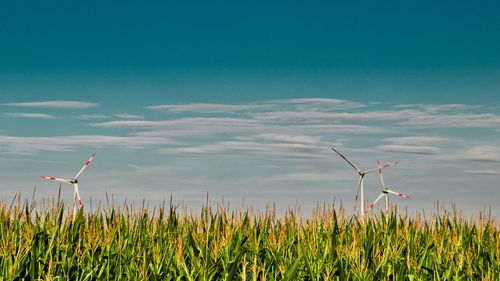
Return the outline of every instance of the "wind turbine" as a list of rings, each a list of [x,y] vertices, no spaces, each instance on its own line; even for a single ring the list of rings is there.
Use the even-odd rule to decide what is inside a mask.
[[[75,218],[76,212],[76,198],[78,198],[79,205],[82,206],[82,204],[79,193],[78,186],[78,178],[89,164],[90,162],[94,157],[96,153],[94,153],[91,157],[76,175],[73,179],[64,179],[51,177],[41,176],[41,178],[43,178],[62,182],[66,183],[73,184],[74,190],[74,197],[73,214],[73,218]]]
[[[399,193],[393,191],[386,188],[385,185],[382,174],[382,171],[380,166],[380,162],[377,160],[382,187],[382,192],[375,201],[371,204],[369,208],[366,212],[367,213],[372,209],[377,202],[378,201],[384,196],[385,196],[385,200],[386,214],[387,214],[389,206],[389,193],[391,193],[399,196],[404,197],[409,199],[410,197],[406,195]]]
[[[331,149],[335,152],[351,165],[358,173],[360,177],[359,180],[358,185],[358,189],[356,195],[355,201],[354,212],[356,211],[356,207],[358,196],[359,192],[360,193],[361,201],[361,208],[360,212],[362,217],[364,217],[365,212],[364,199],[364,175],[373,171],[377,170],[377,168],[372,169],[363,171],[361,170],[357,167],[344,156],[335,149],[335,148],[331,147]],[[391,164],[384,165],[383,168],[384,168],[401,163],[399,161]]]

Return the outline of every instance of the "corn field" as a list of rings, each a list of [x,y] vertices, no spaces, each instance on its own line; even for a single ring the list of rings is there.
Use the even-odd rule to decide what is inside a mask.
[[[310,216],[302,217],[297,206],[278,216],[275,209],[269,207],[261,212],[243,208],[232,210],[226,205],[212,208],[209,203],[202,208],[199,215],[194,211],[190,212],[184,207],[163,204],[152,209],[145,205],[125,204],[121,206],[107,203],[106,208],[96,205],[86,208],[86,213],[80,210],[73,220],[72,208],[60,200],[48,199],[38,203],[22,201],[18,195],[16,200],[0,202],[0,280],[397,280],[500,280],[500,239],[498,222],[482,213],[470,218],[439,208],[426,219],[422,214],[408,215],[394,208],[386,215],[382,212],[372,215],[363,223],[355,216],[347,216],[342,204],[318,206]]]

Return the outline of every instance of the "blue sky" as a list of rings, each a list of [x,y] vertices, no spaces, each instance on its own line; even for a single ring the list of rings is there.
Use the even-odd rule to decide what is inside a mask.
[[[96,2],[70,4],[66,2],[3,4],[0,10],[0,146],[0,195],[10,197],[19,190],[28,195],[36,184],[39,197],[56,194],[57,184],[43,180],[38,176],[72,177],[94,151],[97,156],[81,179],[80,190],[85,203],[91,197],[102,201],[106,190],[118,199],[159,201],[173,196],[195,208],[201,206],[207,191],[214,201],[223,197],[239,206],[243,197],[248,204],[261,208],[270,200],[284,208],[298,201],[305,210],[336,198],[344,201],[348,210],[352,209],[357,177],[351,168],[328,148],[332,144],[363,168],[375,168],[377,159],[385,163],[401,160],[401,165],[385,171],[387,185],[411,196],[411,200],[396,200],[399,205],[414,210],[431,209],[435,200],[453,201],[467,213],[491,205],[495,214],[500,216],[498,181],[500,176],[500,33],[499,4],[493,1],[470,2],[368,3],[302,2],[270,3],[263,2],[241,3],[152,2],[146,5],[123,1],[120,5]],[[366,185],[367,200],[373,200],[381,190],[377,175],[369,175]],[[69,199],[73,193],[68,185],[63,195]]]

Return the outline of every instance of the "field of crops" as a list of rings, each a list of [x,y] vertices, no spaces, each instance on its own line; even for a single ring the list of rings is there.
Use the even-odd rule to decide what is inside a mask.
[[[296,207],[278,216],[272,208],[258,212],[243,208],[232,211],[227,207],[204,207],[199,214],[189,212],[181,206],[173,206],[168,203],[152,208],[142,205],[125,204],[119,207],[107,202],[104,207],[87,206],[85,214],[79,210],[74,221],[69,211],[73,209],[58,200],[44,201],[37,203],[19,200],[5,201],[0,202],[0,280],[500,280],[500,247],[499,222],[481,213],[473,218],[466,218],[438,207],[435,213],[425,218],[418,214],[410,216],[393,209],[387,217],[382,213],[372,216],[363,224],[355,217],[346,216],[341,204],[317,207],[312,215],[300,216]]]

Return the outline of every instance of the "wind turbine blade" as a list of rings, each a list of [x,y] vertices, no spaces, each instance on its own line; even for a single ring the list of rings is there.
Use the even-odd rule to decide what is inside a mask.
[[[78,199],[80,207],[81,205],[82,207],[82,204],[79,193],[78,187],[78,183],[75,183],[74,186],[74,191]]]
[[[392,191],[393,190],[389,190],[387,189],[386,191],[393,194],[403,197],[410,199],[410,197],[406,195]]]
[[[358,187],[355,199],[354,209],[354,213],[356,211],[356,207],[357,203],[358,195],[360,191],[360,189],[362,177],[360,175],[360,179],[358,183]]]
[[[70,180],[66,179],[57,178],[51,177],[41,176],[41,178],[43,178],[56,181],[68,183],[71,183]]]
[[[365,173],[368,173],[379,169],[380,168],[382,168],[382,169],[388,167],[399,164],[401,162],[399,161],[389,164],[387,164],[381,167],[379,166],[379,168],[376,168],[375,168],[365,171]]]
[[[384,165],[384,166],[381,167],[384,168],[395,165],[400,164],[400,161],[399,161],[392,163]]]
[[[94,157],[96,153],[94,153],[91,157],[81,169],[76,175],[75,178],[75,180],[78,179],[78,178],[82,173],[88,165],[90,162]]]
[[[385,195],[386,195],[386,194],[382,192],[378,197],[370,206],[366,212],[367,213],[371,210],[378,201]]]
[[[362,171],[358,168],[352,163],[344,156],[332,147],[330,148],[339,155],[346,161],[355,169],[359,172],[360,172]]]
[[[385,190],[386,189],[382,174],[382,168],[380,167],[380,163],[378,159],[377,161],[379,169],[379,173],[383,189]]]

